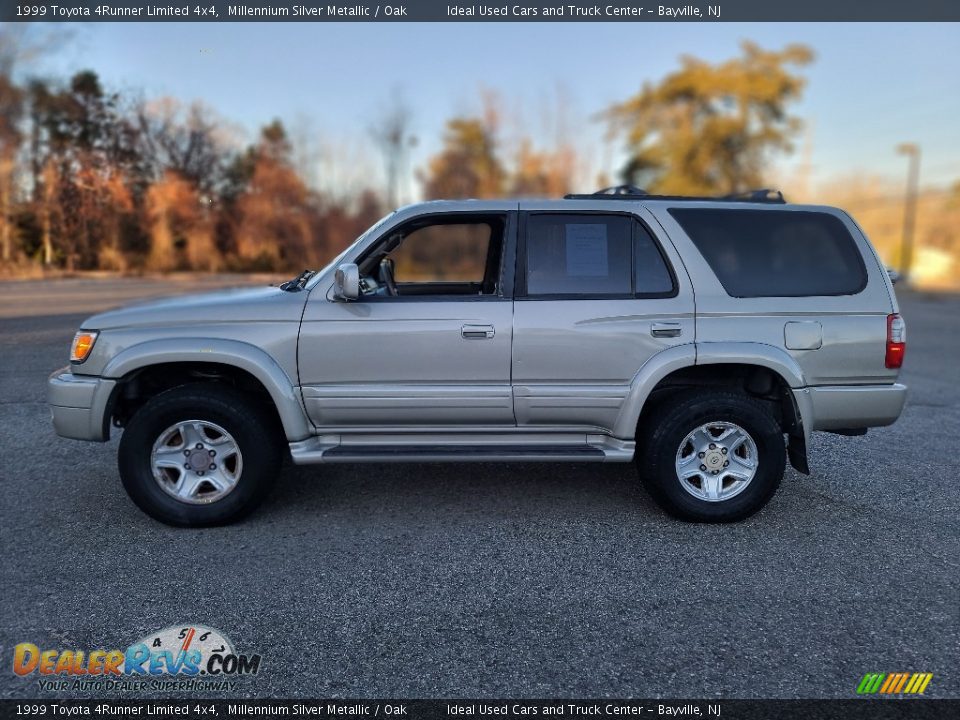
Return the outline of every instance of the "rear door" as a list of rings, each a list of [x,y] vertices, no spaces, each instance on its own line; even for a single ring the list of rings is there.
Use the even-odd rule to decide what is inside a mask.
[[[694,305],[688,279],[672,245],[660,241],[638,214],[623,211],[621,202],[606,212],[557,210],[552,204],[522,203],[514,310],[513,385],[515,414],[519,426],[611,431],[636,373],[648,359],[667,348],[694,341]]]

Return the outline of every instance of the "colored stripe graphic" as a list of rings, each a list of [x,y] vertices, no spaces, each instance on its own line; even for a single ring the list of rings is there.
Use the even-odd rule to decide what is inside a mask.
[[[914,673],[904,692],[910,694],[923,694],[927,686],[932,679],[933,675],[930,673]]]
[[[901,673],[895,686],[891,689],[890,693],[899,693],[901,692],[909,677],[909,673]]]
[[[857,694],[923,694],[933,677],[932,673],[868,673],[863,676],[856,690]]]
[[[891,688],[892,688],[900,677],[900,673],[892,673],[887,676],[885,681],[881,687],[879,691],[882,695],[891,692]]]
[[[876,693],[885,677],[885,673],[866,673],[857,688],[857,694],[871,694]]]

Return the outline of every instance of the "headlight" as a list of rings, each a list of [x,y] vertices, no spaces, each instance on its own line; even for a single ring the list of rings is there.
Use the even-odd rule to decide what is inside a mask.
[[[85,361],[89,355],[99,334],[99,331],[81,330],[76,333],[73,340],[71,348],[70,359],[71,363],[81,363]]]

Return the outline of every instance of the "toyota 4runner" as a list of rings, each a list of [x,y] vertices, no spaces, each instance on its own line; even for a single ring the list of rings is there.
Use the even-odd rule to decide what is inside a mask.
[[[761,509],[779,487],[787,457],[795,469],[807,474],[807,447],[813,430],[855,436],[898,419],[907,389],[896,381],[905,351],[905,331],[890,278],[862,230],[847,213],[831,207],[785,204],[779,194],[761,193],[718,199],[655,196],[629,189],[552,201],[437,201],[405,207],[380,220],[328,266],[281,285],[169,299],[103,313],[86,320],[74,339],[69,366],[51,375],[48,394],[56,431],[64,437],[103,442],[120,427],[119,475],[133,502],[158,521],[189,526],[227,523],[255,508],[273,483],[287,451],[295,464],[453,461],[636,462],[648,490],[665,511],[689,521],[736,521]]]

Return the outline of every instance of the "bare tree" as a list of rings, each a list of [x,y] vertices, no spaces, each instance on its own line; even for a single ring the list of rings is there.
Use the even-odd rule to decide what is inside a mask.
[[[313,190],[317,190],[320,182],[319,173],[321,161],[321,151],[318,139],[320,134],[312,117],[300,112],[294,119],[289,129],[288,134],[291,147],[291,157],[293,168],[308,187]]]
[[[411,131],[412,114],[400,95],[396,93],[390,107],[380,117],[371,129],[371,133],[383,156],[386,179],[386,202],[391,209],[400,205],[401,186],[405,181],[407,173],[409,150],[417,144],[417,138]]]
[[[203,193],[211,193],[220,180],[224,168],[227,140],[213,111],[197,101],[187,106],[170,97],[151,102],[139,102],[135,110],[139,132],[140,157],[151,180],[158,180],[168,171],[172,171],[191,182]]]

